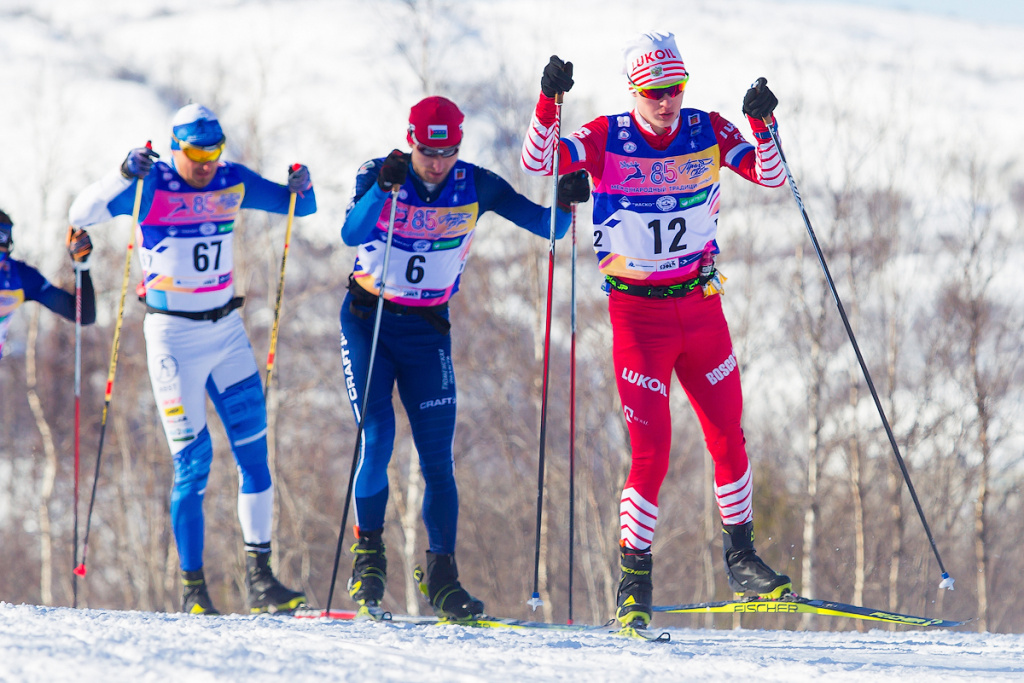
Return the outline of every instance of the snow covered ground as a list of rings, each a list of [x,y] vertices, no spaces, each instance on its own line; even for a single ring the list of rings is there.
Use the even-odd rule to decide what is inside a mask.
[[[1024,680],[1024,636],[940,631],[797,632],[782,630],[719,630],[672,628],[669,644],[655,644],[619,639],[596,633],[486,630],[452,626],[420,626],[239,616],[192,618],[182,615],[0,605],[0,681],[215,681],[346,680],[413,681],[439,680],[596,681],[898,681],[902,683],[979,679],[994,681]]]

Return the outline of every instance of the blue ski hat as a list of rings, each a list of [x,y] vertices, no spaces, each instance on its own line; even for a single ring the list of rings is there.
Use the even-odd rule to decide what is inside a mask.
[[[182,142],[188,146],[201,148],[217,146],[224,142],[225,136],[215,114],[205,106],[198,104],[189,104],[178,110],[172,120],[172,132],[171,149],[180,150]]]

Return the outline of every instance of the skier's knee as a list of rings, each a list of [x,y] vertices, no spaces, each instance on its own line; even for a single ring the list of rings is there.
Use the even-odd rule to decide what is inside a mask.
[[[262,458],[259,453],[245,451],[253,451],[257,449],[246,447],[236,449],[236,459],[239,476],[239,492],[245,494],[254,494],[263,492],[270,488],[272,483],[265,448],[262,452]]]
[[[267,417],[261,382],[257,373],[229,387],[220,394],[221,414],[234,449],[265,439],[267,428]]]
[[[174,489],[176,494],[180,496],[192,491],[201,493],[205,488],[209,473],[213,455],[212,444],[208,429],[204,428],[193,442],[174,455]]]

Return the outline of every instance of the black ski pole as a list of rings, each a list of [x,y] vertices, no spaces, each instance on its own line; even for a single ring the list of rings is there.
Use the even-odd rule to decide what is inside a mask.
[[[955,579],[951,578],[945,569],[934,538],[906,466],[863,357],[812,226],[794,178],[781,147],[776,127],[769,116],[763,118],[778,152],[793,195],[801,214],[810,239],[850,340],[859,364],[889,440],[896,460],[900,468],[939,566],[942,579],[940,587],[952,590]],[[754,87],[766,85],[766,79],[760,78],[755,82]]]
[[[545,336],[543,359],[542,394],[540,414],[538,472],[538,485],[536,519],[535,558],[533,592],[527,603],[535,610],[543,604],[539,591],[539,575],[543,498],[548,387],[551,332],[554,270],[555,261],[556,221],[561,112],[563,93],[557,92],[555,96],[556,113],[553,131],[554,144],[552,177],[553,181],[550,228],[548,282],[547,286]]]
[[[400,185],[394,184],[391,191],[391,205],[383,264],[380,278],[375,318],[368,365],[361,406],[356,406],[359,416],[352,462],[334,560],[327,601],[321,616],[329,616],[339,568],[346,526],[354,488],[354,479],[360,457],[361,444],[373,369],[379,334],[385,291],[385,280],[388,269],[398,202]]]

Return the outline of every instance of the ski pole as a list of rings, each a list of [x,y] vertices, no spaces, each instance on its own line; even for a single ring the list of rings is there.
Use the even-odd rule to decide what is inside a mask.
[[[80,408],[81,386],[81,343],[82,321],[82,272],[73,261],[75,273],[75,361],[74,384],[74,472],[73,555],[73,568],[78,566],[79,510],[80,452]],[[72,584],[73,602],[72,607],[77,609],[77,583],[78,573],[73,571]],[[69,225],[69,241],[74,229]]]
[[[577,258],[576,203],[570,203],[571,217],[571,306],[570,389],[569,480],[569,509],[568,600],[568,623],[573,624],[573,587],[574,565],[574,512],[575,490],[575,446],[576,424],[576,356],[577,310],[577,275],[576,262]]]
[[[930,527],[891,428],[865,362],[821,249],[794,178],[782,149],[778,136],[777,127],[768,116],[763,119],[779,154],[791,190],[804,222],[807,231],[842,320],[893,451],[939,566],[942,579],[938,587],[953,590],[954,580],[945,569]],[[766,80],[760,77],[755,83],[755,87],[766,84]]]
[[[135,232],[138,225],[143,189],[143,179],[138,177],[132,215],[132,223],[126,253],[123,279],[117,316],[112,344],[105,394],[105,400],[101,418],[99,442],[94,475],[87,515],[82,552],[82,561],[74,570],[74,574],[84,577],[87,573],[86,564],[92,512],[94,507],[107,421],[115,377],[120,337],[124,314],[124,304],[130,276],[131,258],[134,246]],[[146,147],[152,148],[151,141],[147,141]]]
[[[544,351],[543,358],[542,392],[540,418],[538,471],[538,486],[536,520],[535,561],[533,590],[531,598],[526,602],[535,610],[543,604],[539,591],[539,575],[544,476],[548,386],[553,292],[553,281],[555,260],[556,222],[561,113],[563,93],[556,91],[555,98],[556,112],[553,130],[554,145],[553,158],[553,192],[551,210],[548,273]]]
[[[388,270],[400,188],[399,184],[393,184],[391,192],[391,205],[383,264],[380,278],[376,310],[368,365],[361,406],[355,407],[359,415],[352,462],[337,544],[327,601],[321,616],[329,615],[339,567],[346,526],[354,488],[354,479],[360,458],[361,444],[373,369],[379,336],[385,291],[385,279]]]
[[[284,289],[285,272],[295,211],[297,194],[291,191],[287,218],[285,240],[281,264],[275,307],[274,319],[268,353],[265,389],[265,401],[269,394],[275,359],[281,308]],[[289,171],[296,171],[301,165],[296,163],[291,166]]]

